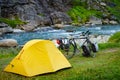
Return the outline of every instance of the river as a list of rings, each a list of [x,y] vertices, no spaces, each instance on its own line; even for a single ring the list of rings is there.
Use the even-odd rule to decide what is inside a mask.
[[[85,26],[81,27],[67,26],[61,29],[55,29],[51,27],[47,27],[36,29],[35,31],[31,32],[16,32],[12,33],[4,34],[2,38],[5,39],[16,39],[20,45],[22,45],[26,43],[28,41],[34,39],[47,39],[60,38],[67,37],[71,34],[72,34],[76,35],[81,33],[81,32],[89,30],[93,35],[111,35],[115,33],[116,32],[120,31],[120,25],[96,25],[98,26],[84,27]]]

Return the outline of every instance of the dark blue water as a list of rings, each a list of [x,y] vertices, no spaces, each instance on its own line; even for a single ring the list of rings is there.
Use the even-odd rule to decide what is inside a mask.
[[[59,38],[68,37],[70,33],[71,34],[76,34],[76,35],[84,31],[90,30],[89,31],[93,33],[91,34],[104,35],[110,35],[115,33],[116,32],[120,31],[120,25],[105,25],[103,26],[99,26],[85,27],[78,27],[68,26],[62,29],[56,30],[52,28],[45,28],[38,30],[37,30],[33,32],[19,32],[8,34],[3,35],[2,39],[3,38],[4,39],[8,39],[13,38],[11,39],[16,39],[20,45],[22,45],[26,43],[28,41],[34,39],[48,39]],[[72,32],[66,32],[68,31],[74,31]]]

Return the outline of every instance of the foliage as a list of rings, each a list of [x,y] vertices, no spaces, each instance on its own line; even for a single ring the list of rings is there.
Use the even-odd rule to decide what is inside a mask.
[[[0,18],[0,22],[3,22],[7,24],[13,28],[14,28],[18,25],[24,24],[27,23],[22,21],[17,17],[16,16],[15,20],[11,20],[6,18]]]
[[[109,10],[111,14],[115,15],[118,21],[120,18],[120,5],[119,7],[117,6],[113,8],[109,7],[108,6],[108,10]]]
[[[109,42],[120,43],[120,32],[116,32],[116,33],[112,35],[108,41]]]
[[[93,15],[99,18],[103,18],[103,13],[108,13],[109,14],[110,12],[110,15],[114,15],[119,22],[120,20],[120,14],[119,16],[120,10],[120,1],[118,0],[106,0],[108,1],[104,0],[102,1],[105,2],[107,4],[104,8],[108,10],[104,12],[101,11],[103,10],[98,10],[100,11],[93,9],[92,11],[92,7],[89,11],[88,8],[90,6],[87,6],[91,3],[87,3],[91,0],[71,0],[71,5],[73,6],[71,10],[68,11],[68,13],[72,19],[73,21],[73,23],[84,23],[88,20],[91,15]],[[80,22],[78,18],[79,18],[79,16],[81,20]],[[103,7],[100,5],[99,5],[99,6]]]
[[[87,21],[90,16],[95,15],[94,11],[90,10],[88,10],[80,6],[76,6],[74,7],[70,10],[68,11],[68,15],[70,15],[70,16],[73,21],[73,23],[83,23]]]
[[[109,3],[111,3],[111,6],[108,6],[107,9],[110,11],[111,14],[115,15],[117,19],[120,20],[120,1],[119,0],[108,0]],[[113,4],[114,4],[114,5]],[[113,5],[113,6],[112,5]]]

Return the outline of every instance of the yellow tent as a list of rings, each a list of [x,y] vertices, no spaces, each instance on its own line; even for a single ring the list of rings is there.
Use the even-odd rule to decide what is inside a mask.
[[[28,42],[27,42],[24,46],[20,52],[7,66],[4,70],[4,71],[11,72],[19,74],[26,76],[32,76],[45,73],[54,72],[61,69],[71,67],[70,63],[68,61],[64,56],[56,47],[53,43],[52,41],[46,40],[32,40]]]

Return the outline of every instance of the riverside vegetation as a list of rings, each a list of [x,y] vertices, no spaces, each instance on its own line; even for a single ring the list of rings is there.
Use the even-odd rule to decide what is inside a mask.
[[[68,13],[73,21],[73,23],[84,23],[88,21],[90,20],[88,19],[92,16],[95,16],[101,19],[107,19],[107,18],[109,19],[111,15],[114,15],[114,17],[116,16],[115,20],[116,19],[118,22],[120,19],[119,11],[120,9],[120,2],[117,0],[106,0],[108,1],[103,0],[100,2],[99,1],[97,3],[97,0],[96,1],[84,0],[85,1],[78,0],[74,0],[70,3],[72,4],[72,8],[68,11]],[[104,3],[103,4],[101,2],[104,2],[107,4],[106,6]],[[98,4],[100,3],[101,3],[102,4]]]
[[[120,32],[119,32],[117,33],[116,33],[111,37],[107,43],[105,43],[99,44],[100,49],[95,58],[89,57],[83,57],[81,54],[76,56],[69,60],[72,66],[72,68],[61,70],[54,73],[45,74],[43,75],[39,75],[32,77],[26,77],[19,75],[11,73],[4,72],[3,70],[6,65],[19,53],[20,49],[21,48],[0,48],[0,80],[56,80],[54,79],[59,80],[119,80],[120,78],[120,60]],[[117,41],[116,43],[116,39],[118,39]]]

